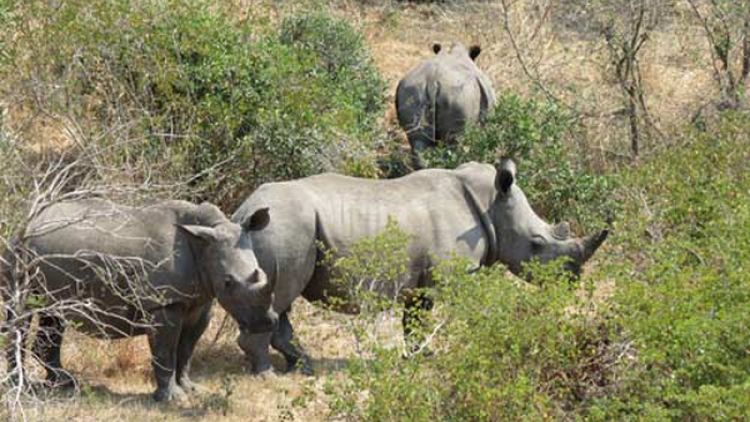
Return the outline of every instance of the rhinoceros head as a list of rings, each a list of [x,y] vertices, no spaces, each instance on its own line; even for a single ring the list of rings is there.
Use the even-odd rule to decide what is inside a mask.
[[[589,259],[608,236],[608,231],[604,230],[589,237],[579,238],[571,236],[570,228],[567,222],[551,225],[541,219],[531,207],[524,193],[515,183],[516,165],[511,159],[504,159],[497,168],[495,183],[497,195],[491,211],[497,237],[497,259],[506,265],[515,275],[522,275],[522,264],[534,259],[545,263],[564,256],[569,258],[565,268],[576,276],[580,274],[582,265]],[[530,280],[531,274],[523,274]]]
[[[195,257],[203,279],[210,284],[218,301],[238,323],[241,330],[251,332],[271,332],[279,320],[272,308],[274,286],[258,263],[249,236],[241,236],[242,229],[240,225],[227,220],[211,227],[192,225],[177,225],[186,234],[197,252]],[[256,230],[265,226],[269,220],[268,208],[257,211],[251,218],[247,228]]]

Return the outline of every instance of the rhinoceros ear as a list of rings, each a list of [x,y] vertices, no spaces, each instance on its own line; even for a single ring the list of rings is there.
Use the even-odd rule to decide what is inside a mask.
[[[270,221],[269,208],[267,207],[256,210],[251,216],[245,218],[242,223],[242,227],[247,231],[255,231],[260,230],[267,226]]]
[[[437,43],[434,43],[432,47],[433,52],[436,54],[438,54],[441,50],[441,44]]]
[[[508,193],[515,180],[516,170],[516,164],[510,159],[503,159],[499,166],[497,167],[497,171],[495,183],[495,186],[498,192],[504,195]]]
[[[469,51],[469,55],[472,60],[473,61],[478,57],[481,52],[481,47],[478,45],[474,45],[470,47]]]
[[[175,224],[179,231],[187,235],[189,239],[193,240],[197,240],[210,241],[216,239],[216,230],[210,227],[195,225],[189,225]]]

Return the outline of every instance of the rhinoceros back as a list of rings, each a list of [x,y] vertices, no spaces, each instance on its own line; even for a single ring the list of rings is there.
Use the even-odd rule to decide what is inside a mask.
[[[326,271],[318,265],[321,258],[320,246],[344,255],[354,243],[364,238],[376,235],[385,229],[389,218],[395,219],[401,229],[411,236],[407,249],[409,260],[409,279],[405,281],[407,287],[417,287],[426,268],[431,266],[434,257],[443,258],[455,253],[480,261],[486,252],[487,240],[474,205],[466,202],[466,187],[458,171],[440,170],[424,170],[402,178],[391,180],[374,180],[353,178],[334,174],[325,174],[289,182],[266,184],[254,192],[233,216],[233,220],[240,223],[258,209],[268,206],[270,215],[270,224],[262,230],[249,233],[262,268],[269,274],[277,263],[279,268],[276,293],[276,311],[283,311],[301,294],[312,300],[322,299],[336,291],[336,286],[330,285]]]

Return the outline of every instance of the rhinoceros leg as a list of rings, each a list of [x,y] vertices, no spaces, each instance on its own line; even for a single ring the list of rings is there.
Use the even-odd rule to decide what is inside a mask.
[[[282,354],[286,358],[288,372],[298,369],[304,374],[308,375],[312,375],[312,367],[308,357],[299,343],[294,337],[294,331],[288,316],[289,311],[279,314],[279,323],[277,328],[274,332],[271,341],[271,346]]]
[[[424,339],[421,330],[423,316],[433,308],[433,300],[423,293],[418,293],[406,299],[402,322],[403,326],[405,343],[409,352],[414,353],[419,350]]]
[[[430,126],[415,129],[407,135],[411,146],[412,157],[412,164],[415,170],[419,170],[424,168],[424,162],[420,155],[426,149],[434,147],[436,143],[434,139],[434,127],[430,125]]]
[[[74,378],[66,371],[62,368],[61,357],[61,349],[65,324],[61,317],[45,314],[41,314],[39,321],[39,327],[33,349],[33,354],[39,359],[46,369],[47,373],[46,380],[49,385],[56,387],[67,387],[74,386],[76,382]]]
[[[237,340],[240,347],[246,354],[252,367],[252,371],[258,375],[273,374],[273,368],[270,360],[269,347],[272,335],[271,333],[259,333],[253,334],[241,332]]]
[[[184,391],[192,392],[196,390],[196,385],[192,383],[189,377],[189,373],[191,360],[196,344],[209,325],[211,314],[211,305],[210,303],[199,311],[200,313],[198,320],[193,324],[184,324],[180,336],[177,353],[176,374],[176,380],[178,384]]]
[[[153,328],[149,334],[149,342],[152,355],[152,363],[157,387],[152,397],[157,401],[168,401],[185,396],[183,389],[177,384],[176,379],[177,350],[184,319],[184,312],[182,308],[175,305],[171,305],[154,312]]]

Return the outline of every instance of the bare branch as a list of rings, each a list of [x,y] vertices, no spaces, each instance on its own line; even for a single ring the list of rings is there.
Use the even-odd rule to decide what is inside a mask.
[[[502,20],[504,30],[510,42],[516,56],[516,58],[524,73],[534,85],[537,88],[545,94],[550,100],[560,104],[578,114],[580,114],[579,110],[563,101],[551,92],[541,81],[541,77],[536,73],[531,71],[524,58],[520,47],[510,26],[510,18],[509,11],[510,7],[507,0],[501,0]]]

